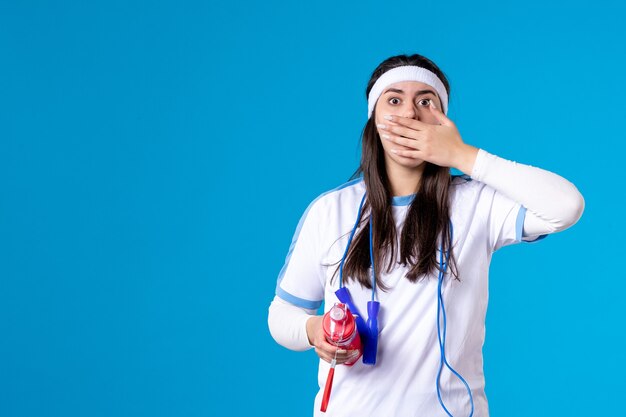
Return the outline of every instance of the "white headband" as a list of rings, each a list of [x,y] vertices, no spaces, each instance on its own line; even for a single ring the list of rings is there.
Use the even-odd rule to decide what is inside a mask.
[[[406,65],[393,68],[380,76],[374,84],[368,96],[368,119],[370,118],[378,99],[386,87],[397,82],[408,81],[415,81],[422,82],[431,86],[435,89],[439,96],[443,107],[443,113],[447,115],[448,101],[448,96],[444,85],[437,75],[425,68],[412,65]]]

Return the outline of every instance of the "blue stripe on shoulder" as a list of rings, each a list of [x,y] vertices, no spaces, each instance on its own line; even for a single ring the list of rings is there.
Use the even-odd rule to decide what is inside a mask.
[[[284,300],[301,307],[314,309],[315,308],[319,308],[323,300],[317,300],[313,301],[300,298],[290,294],[281,288],[280,285],[294,249],[303,224],[312,206],[321,198],[329,193],[343,189],[363,181],[363,177],[358,177],[335,188],[327,191],[321,194],[310,203],[301,217],[298,224],[283,266],[278,276],[276,288],[276,294]]]

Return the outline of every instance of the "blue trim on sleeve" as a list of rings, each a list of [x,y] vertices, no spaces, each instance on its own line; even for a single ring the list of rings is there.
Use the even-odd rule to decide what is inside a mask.
[[[520,209],[519,209],[516,221],[516,241],[521,241],[522,237],[524,220],[527,209],[522,205],[520,205]]]
[[[276,295],[288,302],[294,305],[305,308],[310,309],[317,309],[322,305],[323,300],[316,301],[312,301],[300,298],[292,295],[284,290],[278,286],[276,289]]]
[[[306,308],[315,309],[319,308],[323,300],[317,301],[313,301],[300,298],[289,293],[280,287],[280,284],[283,278],[291,257],[293,251],[295,247],[303,224],[312,206],[321,198],[329,193],[343,189],[363,181],[363,177],[359,177],[335,188],[327,191],[321,194],[310,203],[301,217],[299,221],[287,254],[284,264],[279,273],[275,293],[281,298],[295,305]]]
[[[549,234],[540,235],[535,239],[530,241],[522,240],[523,234],[523,226],[527,209],[521,204],[516,221],[516,240],[527,243],[533,243],[546,238]]]

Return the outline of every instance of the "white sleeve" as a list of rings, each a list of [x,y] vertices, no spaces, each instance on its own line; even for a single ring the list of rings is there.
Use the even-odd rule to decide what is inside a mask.
[[[306,331],[306,323],[309,318],[315,315],[316,310],[301,308],[293,305],[283,300],[279,297],[275,296],[269,307],[268,322],[268,326],[271,334],[275,341],[281,345],[291,350],[302,351],[309,349],[313,347],[310,343]]]
[[[484,183],[496,191],[496,199],[504,201],[514,202],[520,207],[517,212],[509,205],[509,211],[505,214],[504,227],[496,238],[494,245],[495,249],[504,245],[511,243],[511,225],[513,230],[517,229],[518,236],[523,225],[522,237],[534,238],[526,241],[535,241],[540,237],[544,237],[548,234],[564,230],[577,222],[583,213],[585,204],[583,196],[573,184],[561,176],[546,170],[504,159],[479,149],[471,175],[473,179]],[[507,236],[506,225],[509,225],[509,231]]]
[[[318,213],[320,205],[318,196],[307,208],[301,217],[295,232],[284,264],[277,279],[276,294],[285,301],[302,308],[316,310],[321,306],[324,294],[325,278],[325,273],[320,252],[320,230],[324,224]]]
[[[309,205],[301,217],[295,232],[284,264],[278,276],[274,299],[270,305],[268,315],[268,325],[272,336],[276,342],[289,349],[301,351],[311,348],[306,331],[306,323],[309,318],[314,315],[322,303],[324,294],[325,274],[320,253],[320,229],[323,223],[319,213],[318,197]]]

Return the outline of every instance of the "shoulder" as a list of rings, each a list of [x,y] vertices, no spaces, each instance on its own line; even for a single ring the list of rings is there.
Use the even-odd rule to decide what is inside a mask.
[[[310,203],[309,208],[320,211],[324,211],[342,206],[351,206],[355,204],[358,206],[362,198],[365,191],[365,186],[363,178],[361,177],[345,182],[335,187],[320,194]]]
[[[467,174],[461,175],[452,175],[449,192],[454,197],[461,195],[473,194],[482,183],[473,179]]]
[[[464,173],[463,175],[454,175],[453,174],[449,191],[451,204],[459,209],[466,208],[476,205],[479,200],[489,199],[489,195],[493,194],[495,190],[494,190],[486,184],[480,181],[474,179]]]
[[[359,178],[346,182],[332,189],[326,191],[320,194],[310,202],[300,217],[293,239],[293,244],[297,241],[302,231],[305,230],[307,235],[312,236],[319,236],[323,234],[326,229],[334,227],[343,220],[346,210],[338,210],[338,208],[343,208],[350,207],[350,201],[356,197],[360,199],[355,203],[358,209],[365,188],[363,182],[363,178]]]
[[[476,193],[485,188],[489,188],[486,184],[480,181],[476,180],[472,178],[466,174],[460,175],[452,175],[450,191],[454,194],[471,194]]]
[[[460,174],[462,175],[451,175],[451,185],[455,187],[460,186],[466,186],[469,184],[470,186],[474,185],[477,181],[471,178],[469,175],[465,174]]]
[[[522,205],[485,183],[465,175],[462,176],[457,176],[452,180],[449,194],[450,196],[450,206],[451,210],[457,218],[463,217],[469,219],[477,216],[480,217],[497,215],[497,213],[507,215]]]

